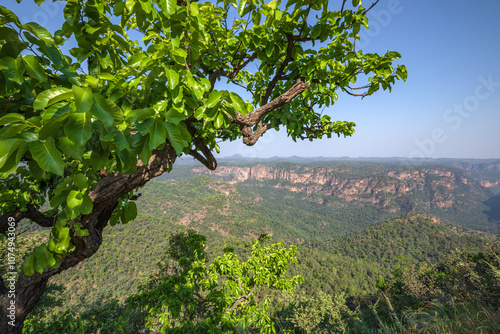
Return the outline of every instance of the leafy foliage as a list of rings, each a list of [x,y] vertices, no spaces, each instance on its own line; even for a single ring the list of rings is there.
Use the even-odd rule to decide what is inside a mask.
[[[388,330],[403,329],[410,333],[429,332],[458,333],[468,333],[477,332],[494,333],[500,331],[500,314],[498,310],[498,305],[500,289],[500,277],[499,273],[500,263],[500,243],[497,236],[496,241],[485,245],[483,251],[476,253],[457,251],[435,266],[422,261],[417,268],[401,268],[395,271],[394,278],[382,286],[386,306],[375,312],[379,325]]]
[[[252,247],[252,255],[246,262],[240,262],[232,249],[225,249],[223,255],[214,259],[208,267],[205,251],[206,238],[192,230],[189,231],[171,236],[164,262],[159,265],[160,271],[147,285],[140,288],[141,294],[129,298],[129,302],[136,307],[144,307],[150,315],[147,324],[150,329],[157,327],[163,331],[183,333],[187,332],[196,333],[239,331],[247,329],[261,333],[270,333],[274,331],[269,312],[270,297],[264,297],[257,303],[255,293],[264,286],[279,291],[290,291],[302,281],[301,277],[286,278],[285,274],[290,263],[294,262],[295,247],[291,247],[287,250],[281,243],[263,247],[261,243],[270,237],[263,235]]]
[[[354,122],[332,121],[330,116],[317,113],[314,109],[332,105],[337,99],[339,90],[353,95],[368,96],[381,88],[390,90],[397,79],[407,79],[405,66],[391,64],[401,56],[391,50],[382,55],[355,50],[355,42],[361,27],[368,28],[367,10],[357,1],[351,7],[331,12],[326,1],[289,1],[283,5],[278,1],[226,1],[215,4],[185,1],[79,1],[67,0],[64,9],[65,24],[53,34],[34,22],[22,23],[9,8],[0,5],[0,27],[2,31],[0,43],[0,171],[2,186],[0,205],[3,214],[26,211],[27,204],[39,211],[46,197],[51,204],[47,217],[57,220],[47,244],[39,248],[23,266],[27,275],[60,265],[60,260],[75,249],[71,235],[85,236],[86,232],[74,224],[95,210],[95,186],[106,175],[135,173],[138,166],[150,164],[150,158],[166,147],[172,148],[176,156],[190,154],[211,168],[215,168],[212,150],[219,150],[217,141],[241,139],[250,146],[268,129],[284,127],[293,139],[312,139],[339,135],[350,136],[354,131]],[[131,195],[128,189],[116,194],[120,221],[126,223],[134,217],[135,209],[127,202]],[[250,100],[244,100],[238,93],[222,88],[218,82],[223,78],[252,94]],[[73,38],[77,43],[66,56],[61,49],[61,45]],[[361,93],[354,93],[356,80],[367,81]],[[132,32],[141,34],[140,42],[130,37]],[[306,50],[306,43],[311,43],[315,48]],[[256,70],[247,69],[248,64],[255,65]]]

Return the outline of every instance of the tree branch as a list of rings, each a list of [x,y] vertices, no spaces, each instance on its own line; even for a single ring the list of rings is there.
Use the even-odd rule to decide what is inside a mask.
[[[297,79],[297,82],[286,92],[274,99],[268,103],[248,113],[244,116],[238,112],[236,114],[236,119],[229,116],[232,122],[244,126],[253,126],[257,124],[265,115],[282,106],[292,101],[295,97],[299,95],[310,87],[307,83],[303,82],[301,79]]]
[[[283,75],[285,67],[286,67],[292,58],[292,53],[294,45],[295,44],[293,39],[291,39],[291,35],[287,35],[288,42],[287,45],[287,50],[285,58],[279,69],[277,70],[276,74],[267,87],[265,95],[262,97],[262,101],[261,104],[263,105],[267,104],[268,101],[271,95],[274,88],[277,83]]]
[[[0,216],[0,233],[5,235],[7,233],[9,225],[9,218],[14,219],[17,227],[17,224],[23,219],[28,219],[42,227],[53,227],[57,218],[55,217],[48,216],[41,212],[31,205],[27,205],[27,211],[23,212],[19,210],[13,211]]]
[[[204,144],[202,139],[196,137],[196,128],[190,123],[186,123],[189,132],[194,139],[195,145],[203,154],[202,156],[199,152],[195,150],[190,150],[189,154],[204,165],[210,170],[215,170],[217,166],[217,162],[210,149]]]
[[[297,96],[309,88],[310,86],[299,78],[296,83],[286,92],[274,99],[270,102],[248,113],[244,116],[238,112],[236,114],[236,119],[228,115],[229,119],[234,123],[240,125],[240,129],[243,136],[243,143],[249,146],[254,145],[263,133],[273,127],[270,124],[262,125],[262,118],[267,114],[290,102]],[[255,132],[251,129],[255,125],[257,125]]]
[[[253,293],[256,287],[256,285],[254,285],[250,291],[249,293],[238,298],[235,302],[231,307],[227,309],[227,312],[231,312],[237,307],[250,297]],[[240,289],[241,288],[241,284],[239,281],[240,285]]]

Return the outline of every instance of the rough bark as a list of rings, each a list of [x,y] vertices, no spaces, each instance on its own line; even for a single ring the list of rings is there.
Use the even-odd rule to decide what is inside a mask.
[[[230,117],[231,121],[239,125],[243,136],[243,143],[249,146],[253,146],[265,132],[271,128],[271,124],[263,124],[262,120],[265,115],[292,101],[296,97],[308,89],[310,86],[299,78],[296,83],[286,92],[277,97],[271,101],[252,111],[243,116],[241,113],[237,112],[235,118]]]

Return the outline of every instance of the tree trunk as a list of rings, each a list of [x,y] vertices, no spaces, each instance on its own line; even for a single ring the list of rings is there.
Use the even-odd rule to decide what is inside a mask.
[[[24,322],[30,311],[31,312],[45,291],[47,281],[34,285],[25,285],[23,281],[19,280],[15,287],[15,298],[8,298],[13,296],[2,292],[0,296],[0,333],[22,333]]]
[[[27,316],[34,308],[45,291],[48,280],[53,276],[67,269],[75,266],[83,260],[92,256],[99,248],[102,242],[102,233],[118,203],[118,199],[121,195],[126,194],[143,185],[153,178],[168,170],[176,158],[175,150],[167,143],[163,149],[155,151],[147,165],[143,165],[139,160],[137,171],[131,174],[123,174],[117,173],[106,175],[92,187],[88,194],[93,202],[93,211],[88,215],[83,216],[77,221],[82,224],[82,228],[88,230],[89,236],[79,237],[72,229],[71,234],[71,242],[75,247],[74,251],[62,258],[59,267],[44,270],[42,274],[36,272],[31,276],[27,276],[21,271],[16,281],[11,280],[11,276],[0,277],[0,334],[7,333],[22,333],[24,322]],[[6,216],[15,216],[18,212],[12,212],[0,217],[6,221]],[[68,226],[72,226],[76,221],[68,222]],[[15,287],[11,286],[11,281]]]

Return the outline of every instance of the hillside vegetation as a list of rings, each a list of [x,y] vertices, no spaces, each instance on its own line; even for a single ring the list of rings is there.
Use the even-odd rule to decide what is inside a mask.
[[[288,276],[300,275],[305,279],[293,295],[276,295],[271,308],[275,326],[281,331],[288,329],[297,332],[343,332],[348,329],[359,332],[410,325],[403,310],[414,310],[422,302],[451,298],[443,282],[434,292],[418,293],[412,290],[418,280],[442,277],[441,271],[453,276],[446,264],[465,254],[491,254],[469,258],[476,263],[467,270],[477,271],[477,277],[495,283],[495,277],[483,260],[487,258],[494,265],[497,241],[493,235],[482,231],[494,230],[495,221],[489,220],[482,201],[492,194],[466,172],[454,169],[391,170],[380,164],[355,165],[352,169],[335,165],[315,167],[286,163],[279,166],[229,166],[220,169],[219,174],[201,175],[196,167],[184,166],[166,177],[151,182],[141,189],[137,205],[139,211],[135,224],[117,225],[105,230],[103,246],[93,257],[55,277],[41,303],[30,319],[29,333],[38,333],[37,328],[58,332],[68,331],[54,325],[68,320],[83,332],[94,333],[99,327],[102,333],[123,332],[134,333],[144,331],[145,318],[139,309],[132,310],[126,307],[126,299],[139,291],[138,287],[147,283],[158,270],[156,264],[163,259],[171,234],[194,229],[207,237],[207,257],[210,261],[223,254],[222,250],[230,246],[242,260],[249,257],[255,240],[263,233],[270,235],[274,242],[282,241],[285,246],[296,245],[297,263],[290,266]],[[461,198],[461,209],[466,217],[451,213],[457,207],[446,208],[435,204],[451,199]],[[304,322],[313,305],[319,305],[316,322]],[[476,230],[463,228],[480,211]],[[492,311],[487,299],[480,305],[469,305],[485,312]],[[338,311],[339,317],[331,320],[326,315],[332,308]],[[46,232],[32,229],[28,234],[41,238]],[[242,169],[250,171],[253,177],[242,177]],[[423,178],[404,179],[408,172]],[[119,321],[131,322],[131,326],[118,327]],[[113,320],[105,328],[102,322],[107,317]],[[494,291],[487,290],[483,295],[491,297]],[[422,268],[427,268],[424,276],[419,276]],[[457,222],[445,218],[460,217]],[[397,312],[398,323],[391,312]],[[441,310],[444,318],[449,310]],[[390,311],[396,306],[400,311]]]

